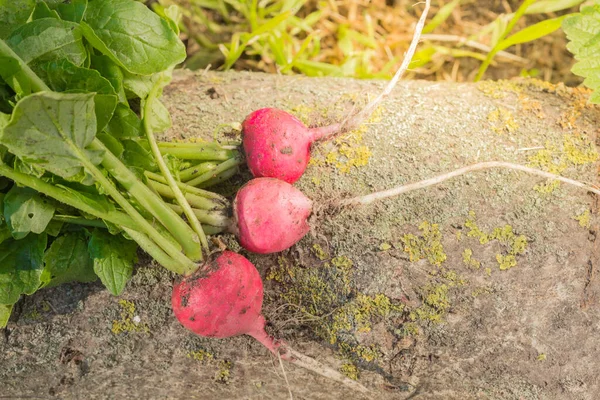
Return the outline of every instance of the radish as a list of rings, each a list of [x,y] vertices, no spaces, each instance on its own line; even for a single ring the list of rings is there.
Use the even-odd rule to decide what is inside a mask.
[[[237,193],[233,205],[235,225],[240,244],[246,249],[253,252],[262,254],[282,251],[292,246],[310,230],[308,219],[312,211],[312,201],[300,191],[287,182],[273,178],[255,178],[242,187]]]
[[[259,273],[251,262],[239,254],[229,251],[224,251],[194,274],[185,278],[173,287],[172,298],[172,308],[176,317],[184,327],[200,336],[215,338],[225,338],[245,334],[253,337],[278,357],[337,381],[362,392],[368,391],[362,385],[323,365],[311,358],[292,350],[288,345],[268,335],[265,330],[266,321],[261,312],[263,297],[263,285]]]
[[[356,114],[348,117],[345,121],[328,126],[316,128],[308,128],[299,120],[285,111],[273,108],[265,108],[254,111],[246,117],[242,124],[242,132],[243,148],[246,155],[247,164],[252,174],[256,177],[271,177],[280,179],[292,184],[301,177],[309,163],[311,146],[316,141],[326,139],[338,134],[347,132],[357,127],[368,118],[385,97],[389,95],[396,84],[408,67],[414,55],[425,21],[430,5],[430,0],[426,0],[425,8],[417,24],[414,36],[401,66],[381,94]]]
[[[254,178],[239,190],[233,204],[235,228],[231,229],[237,234],[240,244],[246,249],[253,252],[264,254],[282,251],[290,247],[303,238],[310,230],[309,218],[313,212],[313,202],[300,191],[289,183],[273,178]],[[355,198],[332,201],[326,206],[336,209],[341,207],[372,203],[374,201],[394,196],[440,183],[451,178],[475,171],[493,168],[505,168],[524,172],[559,181],[599,194],[599,190],[579,182],[540,170],[516,164],[505,162],[491,161],[471,165],[436,177]]]

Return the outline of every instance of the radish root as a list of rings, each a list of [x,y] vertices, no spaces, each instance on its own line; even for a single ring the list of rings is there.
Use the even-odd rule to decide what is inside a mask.
[[[336,206],[345,206],[363,204],[369,204],[375,201],[391,197],[437,184],[447,180],[470,172],[494,168],[502,168],[520,171],[550,179],[556,180],[594,193],[600,195],[600,190],[582,182],[540,170],[513,163],[496,161],[490,161],[471,165],[435,177],[409,184],[382,191],[372,193],[368,195],[355,197],[337,202]]]
[[[377,97],[366,105],[363,109],[354,115],[350,115],[340,123],[334,124],[319,128],[312,128],[312,130],[315,140],[329,138],[335,135],[344,133],[354,129],[360,125],[363,121],[371,115],[376,108],[392,91],[399,80],[408,68],[416,51],[430,6],[430,0],[426,0],[423,12],[415,28],[413,38],[403,60],[402,64],[393,77],[386,86],[382,93]]]
[[[306,355],[294,350],[286,344],[282,343],[280,350],[281,358],[293,364],[340,383],[354,390],[364,393],[370,393],[369,389],[357,382],[347,377],[335,370]]]

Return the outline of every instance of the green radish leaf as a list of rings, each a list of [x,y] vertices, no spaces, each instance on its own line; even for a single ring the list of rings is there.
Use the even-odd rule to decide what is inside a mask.
[[[60,15],[61,19],[77,23],[80,23],[82,20],[88,5],[88,0],[70,0],[66,1],[62,1],[58,2],[54,8],[58,13]]]
[[[94,109],[94,94],[71,94],[42,92],[30,95],[19,102],[15,108],[11,121],[0,135],[0,143],[7,147],[9,151],[34,166],[43,168],[67,180],[83,180],[84,174],[82,163],[83,158],[94,165],[100,164],[102,157],[101,152],[85,149],[94,139],[96,132],[96,121]]]
[[[162,132],[170,128],[172,125],[170,114],[168,110],[161,101],[157,99],[153,99],[151,106],[152,117],[150,121],[150,124],[154,132]]]
[[[93,262],[88,252],[88,244],[85,235],[81,232],[71,232],[59,237],[53,242],[44,255],[45,270],[49,275],[50,280],[47,286],[51,287],[64,283],[77,281],[78,282],[92,282],[98,279],[94,271]]]
[[[154,160],[152,153],[138,142],[134,140],[129,140],[127,139],[122,141],[124,148],[122,159],[127,166],[140,170],[157,171],[158,168]]]
[[[0,77],[18,94],[23,97],[31,93],[31,82],[20,64],[16,59],[2,56],[0,56]]]
[[[128,107],[122,104],[118,104],[114,114],[106,129],[106,131],[114,137],[119,139],[130,138],[138,138],[142,133],[142,123],[138,116]]]
[[[26,238],[19,240],[8,239],[0,244],[0,304],[10,305],[17,302],[21,294],[33,294],[40,286],[42,282],[41,278],[43,270],[43,257],[47,244],[47,236],[44,234],[40,235],[28,235]]]
[[[66,182],[63,184],[54,184],[57,186],[67,191],[72,195],[78,198],[78,200],[104,213],[116,211],[114,204],[106,197],[96,192],[92,186],[87,186],[74,182]]]
[[[49,7],[45,2],[41,1],[42,2],[38,2],[36,6],[32,15],[32,19],[35,20],[39,19],[48,18],[61,19],[59,15],[56,11],[49,8]]]
[[[117,104],[117,98],[115,90],[109,81],[100,75],[98,71],[76,66],[68,60],[59,60],[45,63],[38,66],[38,74],[48,85],[52,89],[59,92],[77,93],[94,92],[98,94],[94,97],[95,113],[97,117],[97,132],[101,132],[110,120]]]
[[[144,99],[147,97],[151,90],[159,79],[161,74],[157,74],[150,76],[146,76],[128,73],[124,71],[123,76],[124,76],[123,83],[128,98],[136,98]]]
[[[12,104],[14,96],[14,92],[12,90],[4,81],[0,80],[0,130],[7,124],[9,119],[12,112]]]
[[[64,225],[64,222],[55,220],[54,219],[49,222],[49,223],[45,230],[45,232],[48,236],[57,237],[58,237]]]
[[[460,4],[461,0],[454,0],[449,3],[443,6],[435,15],[432,19],[423,29],[423,35],[431,32],[440,25],[446,21],[451,14],[454,9]]]
[[[9,36],[10,33],[19,26],[26,23],[33,11],[36,5],[36,0],[0,0],[0,39],[4,39]]]
[[[567,9],[578,5],[584,2],[586,0],[542,0],[538,1],[527,8],[525,14],[550,13]]]
[[[533,41],[550,34],[560,28],[563,20],[566,17],[557,17],[559,18],[548,19],[527,27],[510,36],[499,43],[497,47],[500,51],[517,44]]]
[[[11,189],[6,195],[4,199],[4,217],[15,239],[21,239],[27,236],[31,232],[38,234],[44,232],[48,224],[51,220],[54,214],[55,208],[53,204],[47,199],[42,198],[39,193],[32,189],[24,187],[19,187],[15,185]]]
[[[165,70],[170,66],[183,62],[186,56],[185,47],[176,34],[170,27],[168,22],[158,16],[141,3],[131,0],[114,0],[110,1],[93,1],[89,3],[81,26],[86,39],[97,49],[129,72],[136,74],[149,75]]]
[[[18,56],[35,71],[38,64],[59,59],[66,59],[78,66],[83,65],[87,56],[87,52],[83,44],[82,35],[78,25],[74,23],[50,18],[45,18],[33,21],[15,30],[6,41]]]
[[[6,240],[12,238],[11,232],[4,218],[4,199],[5,195],[4,193],[0,193],[0,244]]]
[[[91,60],[91,68],[98,71],[100,74],[110,82],[116,94],[118,95],[120,104],[121,103],[127,104],[123,82],[124,77],[121,68],[108,57],[103,55],[92,55]]]
[[[107,232],[102,230],[97,229],[93,231],[88,248],[93,261],[93,267],[95,272],[112,295],[120,295],[132,274],[134,265],[137,261],[137,243],[125,239],[121,236],[114,236]]]
[[[6,305],[0,304],[0,329],[4,328],[6,327],[11,314],[12,313],[13,305]]]
[[[600,69],[600,60],[597,55],[600,51],[600,3],[596,2],[594,5],[583,7],[580,13],[566,17],[563,22],[562,27],[566,34],[569,41],[567,48],[573,54],[577,62],[572,68],[572,72],[577,75],[584,77],[584,85],[594,90],[590,98],[590,103],[600,104]]]
[[[105,132],[102,132],[97,135],[97,137],[108,149],[111,153],[120,158],[124,151],[124,148],[120,141],[111,135]]]

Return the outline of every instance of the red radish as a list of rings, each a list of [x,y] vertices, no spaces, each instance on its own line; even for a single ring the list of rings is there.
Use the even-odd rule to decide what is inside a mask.
[[[321,129],[308,129],[299,119],[284,111],[273,108],[264,108],[253,112],[242,122],[243,145],[247,163],[250,170],[255,177],[272,177],[280,179],[289,183],[293,183],[299,179],[305,171],[310,158],[310,151],[312,143],[322,138],[328,133],[335,133],[335,129],[328,131]]]
[[[280,345],[265,332],[265,320],[261,313],[263,297],[263,286],[261,278],[253,264],[243,256],[230,251],[224,251],[217,258],[206,264],[205,268],[186,278],[174,286],[172,294],[172,307],[175,315],[182,325],[192,332],[204,337],[225,338],[245,334],[252,336],[260,342],[271,351],[275,353]]]
[[[234,201],[234,216],[237,226],[237,233],[240,244],[248,250],[263,254],[281,251],[290,247],[299,241],[310,229],[309,218],[313,211],[313,202],[300,191],[290,184],[274,178],[254,178],[239,190]],[[505,168],[524,172],[550,179],[556,180],[600,194],[599,190],[579,182],[540,170],[506,162],[490,161],[472,165],[432,178],[382,191],[347,199],[331,201],[328,205],[333,209],[371,203],[378,200],[398,195],[437,184],[449,179],[471,172],[493,168]]]
[[[271,177],[280,179],[292,184],[301,177],[309,163],[311,146],[313,142],[352,130],[367,119],[386,96],[390,94],[397,82],[409,66],[416,49],[430,5],[430,0],[426,0],[425,8],[417,24],[413,38],[402,64],[392,79],[381,94],[375,99],[369,103],[359,112],[340,123],[318,128],[308,128],[299,120],[285,111],[272,108],[264,108],[253,112],[245,118],[242,124],[243,147],[246,154],[247,162],[250,170],[255,177]]]
[[[240,243],[244,248],[250,251],[263,254],[277,252],[287,249],[300,240],[310,229],[308,219],[312,211],[312,201],[299,190],[290,184],[274,178],[255,178],[242,187],[237,193],[233,205],[235,222]]]
[[[261,313],[263,298],[263,286],[261,278],[253,264],[243,256],[230,251],[224,251],[193,275],[186,277],[172,288],[172,307],[175,315],[184,327],[201,336],[217,338],[225,338],[245,334],[252,336],[277,356],[292,363],[337,381],[362,392],[368,391],[365,387],[353,381],[313,359],[295,351],[285,344],[268,335],[265,330],[265,319]]]

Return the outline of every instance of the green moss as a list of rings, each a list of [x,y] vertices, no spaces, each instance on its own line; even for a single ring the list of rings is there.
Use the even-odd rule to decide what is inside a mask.
[[[120,312],[120,320],[112,320],[112,326],[111,330],[115,335],[125,333],[150,333],[147,324],[136,321],[136,307],[133,302],[126,300],[119,300]]]
[[[313,245],[313,253],[319,266],[312,266],[308,269],[285,260],[267,274],[267,278],[274,280],[281,284],[279,288],[279,299],[282,303],[292,305],[292,309],[300,311],[299,317],[311,321],[315,332],[319,337],[336,346],[341,356],[354,362],[376,362],[380,355],[378,346],[364,346],[357,340],[357,334],[370,332],[375,324],[384,321],[391,321],[405,314],[405,306],[382,294],[369,295],[358,290],[353,283],[353,261],[344,255],[328,256],[319,245]]]
[[[454,271],[443,268],[435,274],[435,278],[431,282],[420,288],[420,294],[422,301],[422,305],[409,313],[409,319],[415,322],[421,321],[438,323],[443,322],[443,319],[451,305],[449,294],[451,289],[456,287],[465,285],[467,282],[463,279]]]
[[[409,254],[410,261],[414,262],[426,258],[432,265],[439,266],[445,261],[447,257],[444,251],[441,241],[441,233],[438,224],[431,224],[427,221],[423,221],[419,227],[421,234],[419,237],[412,234],[405,234],[401,239],[404,246],[404,251]]]

